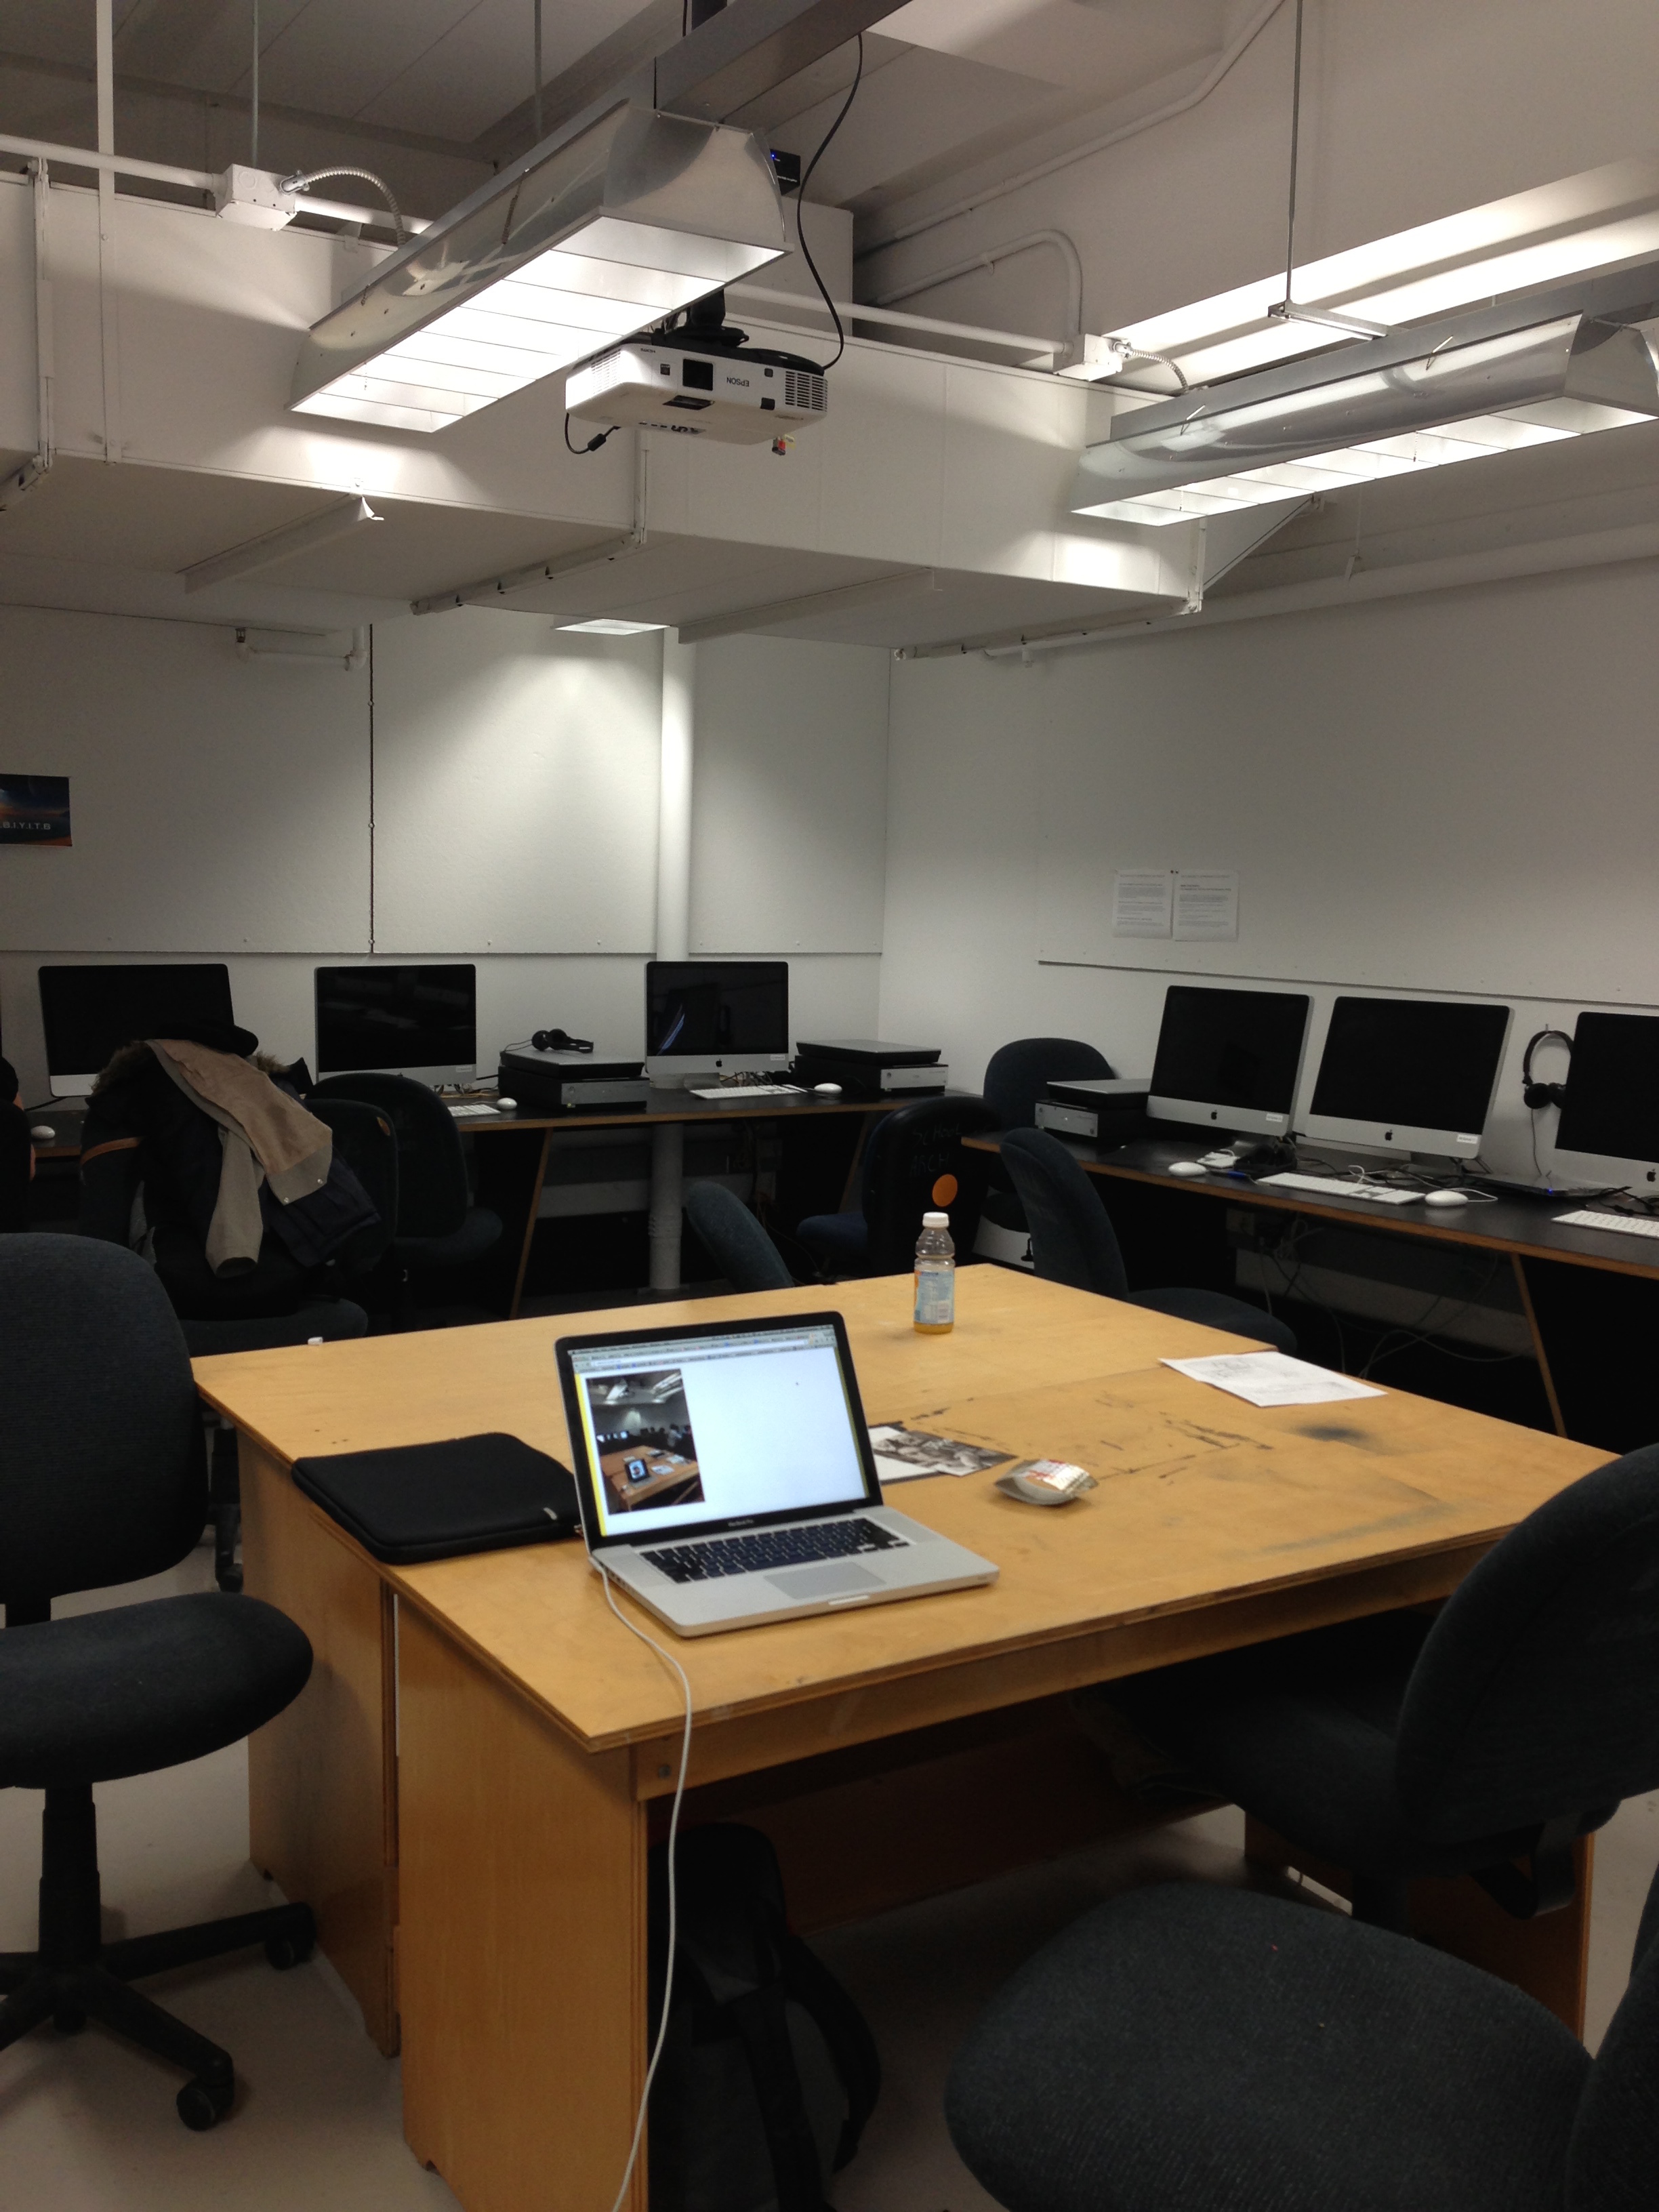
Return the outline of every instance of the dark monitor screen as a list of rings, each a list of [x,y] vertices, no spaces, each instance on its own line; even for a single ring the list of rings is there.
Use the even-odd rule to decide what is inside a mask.
[[[1311,1116],[1409,1131],[1455,1133],[1480,1138],[1490,1107],[1508,1028],[1510,1009],[1501,1005],[1341,996],[1336,998],[1311,1102]]]
[[[651,962],[646,967],[647,1055],[666,1058],[750,1054],[787,1054],[789,1049],[788,966],[785,962]]]
[[[471,1070],[476,1063],[476,967],[470,963],[434,965],[382,964],[317,969],[315,979],[318,1073],[371,1071],[454,1073]]]
[[[49,1075],[58,1078],[97,1075],[122,1046],[148,1037],[168,1036],[186,1024],[234,1022],[228,967],[222,962],[157,964],[88,964],[40,967],[39,982]]]
[[[1310,1006],[1308,995],[1175,985],[1167,990],[1150,1090],[1154,1097],[1289,1116],[1292,1107]]]
[[[1556,1138],[1559,1150],[1623,1161],[1659,1163],[1659,1017],[1586,1012],[1579,1016],[1575,1030],[1572,1055]]]

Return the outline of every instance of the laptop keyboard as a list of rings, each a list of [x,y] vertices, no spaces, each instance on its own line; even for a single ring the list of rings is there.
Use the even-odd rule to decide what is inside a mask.
[[[905,1547],[908,1540],[867,1520],[857,1517],[801,1527],[788,1527],[744,1535],[711,1538],[641,1553],[676,1583],[689,1583],[756,1571]]]

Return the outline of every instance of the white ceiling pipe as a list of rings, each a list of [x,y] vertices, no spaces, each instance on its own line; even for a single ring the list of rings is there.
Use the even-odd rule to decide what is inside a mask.
[[[217,174],[0,132],[0,154],[74,167],[112,175],[166,183],[211,194],[221,181]],[[378,223],[391,228],[391,219],[386,210],[300,193],[294,196],[298,210],[340,222]],[[412,234],[429,228],[428,220],[404,216],[404,228]]]
[[[882,306],[860,302],[835,302],[835,307],[844,321],[857,320],[997,344],[1035,354],[1052,354],[1056,350],[1054,340],[1027,334],[977,326],[889,310]],[[828,319],[828,311],[818,297],[782,292],[743,282],[726,286],[727,297],[742,296],[768,304],[815,313]]]
[[[856,256],[861,261],[964,216],[1183,114],[1201,103],[1220,84],[1282,5],[1285,0],[1266,0],[1237,37],[1218,57],[1213,67],[1191,92],[1158,110],[980,191],[936,212],[897,228]]]
[[[1080,256],[1073,240],[1065,233],[1053,229],[1039,230],[963,258],[941,270],[875,295],[875,306],[881,307],[934,289],[967,275],[994,269],[997,264],[1030,251],[1050,249],[1059,253],[1066,271],[1068,289],[1068,319],[1065,336],[1071,338],[1083,331],[1084,276]]]

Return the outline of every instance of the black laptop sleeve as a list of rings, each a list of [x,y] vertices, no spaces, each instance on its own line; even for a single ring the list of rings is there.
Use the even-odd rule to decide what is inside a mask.
[[[420,1444],[309,1458],[294,1463],[295,1482],[378,1559],[392,1564],[411,1564],[570,1537],[580,1531],[580,1516],[574,1476],[562,1463],[506,1433],[489,1433]]]

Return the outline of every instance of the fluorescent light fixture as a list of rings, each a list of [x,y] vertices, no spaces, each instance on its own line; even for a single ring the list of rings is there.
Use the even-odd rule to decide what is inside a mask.
[[[1086,449],[1070,502],[1073,512],[1137,524],[1167,524],[1627,425],[1659,416],[1659,367],[1638,325],[1659,314],[1659,264],[1619,276],[1583,281],[1571,293],[1524,301],[1353,345],[1127,413],[1119,435]]]
[[[609,617],[597,617],[586,620],[556,624],[556,628],[562,633],[612,635],[629,635],[665,629],[669,625]]]
[[[1616,163],[1482,205],[1296,268],[1291,295],[1300,306],[1358,317],[1393,329],[1593,271],[1645,261],[1659,254],[1659,156],[1647,156]],[[1101,343],[1176,362],[1189,384],[1206,384],[1300,356],[1327,342],[1315,327],[1273,319],[1268,311],[1285,299],[1283,270],[1261,280],[1125,326]],[[1125,373],[1126,363],[1104,353],[1095,378]],[[1139,381],[1142,373],[1129,361],[1127,370]],[[1087,377],[1090,369],[1079,363],[1072,373]]]
[[[556,133],[380,267],[365,289],[312,328],[296,366],[290,406],[301,412],[433,433],[598,351],[779,258],[787,250],[778,190],[767,153],[748,131],[619,104],[596,120]]]

